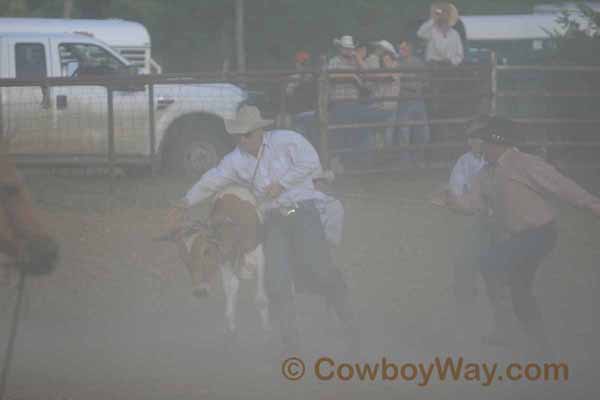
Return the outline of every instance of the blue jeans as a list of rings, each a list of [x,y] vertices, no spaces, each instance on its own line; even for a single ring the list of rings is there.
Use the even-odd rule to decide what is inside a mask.
[[[357,101],[352,101],[334,104],[329,108],[329,124],[371,123],[384,122],[393,116],[393,112],[379,109]],[[364,128],[346,128],[344,129],[337,129],[329,131],[329,142],[330,150],[350,149],[354,150],[375,149],[375,136],[371,134],[372,129]],[[316,113],[303,113],[294,117],[293,128],[303,133],[317,148],[320,141]],[[361,159],[365,156],[360,154],[348,154],[344,153],[341,158],[345,160]]]
[[[468,304],[472,302],[476,293],[477,281],[479,274],[479,262],[484,254],[489,250],[491,242],[491,233],[489,225],[488,218],[482,215],[476,215],[469,218],[464,228],[461,232],[460,243],[454,258],[454,292],[455,298],[458,304]]]
[[[426,144],[430,142],[431,136],[425,104],[423,100],[406,100],[399,103],[397,116],[398,122],[421,122],[425,124],[421,125],[393,127],[386,129],[386,142],[392,144],[404,143],[405,144]],[[404,152],[402,158],[409,158],[413,161],[416,161],[416,151]]]
[[[339,270],[333,266],[329,246],[325,236],[319,213],[312,200],[300,202],[294,213],[285,216],[280,214],[278,210],[271,211],[266,220],[265,254],[266,260],[266,288],[270,301],[271,311],[274,317],[280,319],[283,346],[295,346],[297,341],[297,333],[295,325],[296,313],[293,300],[292,281],[297,292],[309,292],[321,295],[334,309],[342,322],[350,320],[350,312],[347,304],[345,283]]]
[[[523,327],[526,333],[541,343],[545,342],[540,311],[532,291],[535,274],[543,259],[555,247],[557,235],[554,223],[550,223],[538,228],[526,230],[512,235],[507,239],[493,244],[483,256],[481,262],[481,269],[489,299],[493,308],[496,327],[502,329],[506,327],[508,315],[501,303],[502,297],[502,290],[505,286],[509,286],[514,313]]]

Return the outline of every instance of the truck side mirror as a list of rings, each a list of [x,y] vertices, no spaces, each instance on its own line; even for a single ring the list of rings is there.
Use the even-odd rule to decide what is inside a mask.
[[[127,83],[120,84],[115,87],[115,90],[132,92],[145,90],[145,85],[142,85],[134,83],[129,83],[125,82]],[[134,65],[129,65],[119,71],[119,75],[125,77],[134,77],[139,75],[138,66]]]

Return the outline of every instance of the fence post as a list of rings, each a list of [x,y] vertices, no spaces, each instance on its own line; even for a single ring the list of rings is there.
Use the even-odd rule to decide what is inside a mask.
[[[328,133],[329,117],[328,113],[329,91],[329,77],[327,69],[327,63],[326,58],[324,55],[321,59],[321,63],[318,80],[318,121],[320,136],[320,148],[319,150],[322,164],[325,169],[330,169],[329,150],[329,140]]]
[[[114,165],[115,160],[114,157],[114,105],[113,89],[110,85],[106,87],[107,91],[107,97],[108,133],[108,151],[109,173],[109,191],[111,195],[114,193],[114,181],[116,177]]]
[[[3,89],[4,88],[0,87],[0,141],[4,139],[5,134],[4,127],[4,119],[3,110],[4,112],[3,105],[2,97],[3,95]]]
[[[155,116],[155,111],[154,84],[150,82],[148,86],[149,112],[149,123],[150,145],[150,155],[151,169],[152,175],[155,175],[158,166],[156,159],[156,139]]]
[[[491,87],[490,112],[491,115],[496,115],[497,111],[497,99],[498,83],[497,78],[498,80],[497,65],[497,57],[496,52],[492,52],[490,60],[491,68],[490,76],[491,82],[490,80]]]

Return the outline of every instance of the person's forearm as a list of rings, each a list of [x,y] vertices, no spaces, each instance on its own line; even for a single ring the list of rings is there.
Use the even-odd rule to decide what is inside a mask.
[[[187,193],[181,201],[181,204],[190,207],[195,205],[211,197],[220,190],[233,183],[237,183],[237,176],[229,160],[225,159],[219,164],[219,166],[206,172],[201,178]]]
[[[417,36],[422,39],[426,40],[430,40],[432,37],[434,23],[435,22],[431,19],[422,24],[421,26],[418,30],[417,32]]]

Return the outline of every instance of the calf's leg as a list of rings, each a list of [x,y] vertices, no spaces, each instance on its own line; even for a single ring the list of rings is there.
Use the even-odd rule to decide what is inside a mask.
[[[256,273],[257,287],[256,286],[255,304],[259,312],[261,320],[261,327],[266,331],[270,331],[271,327],[268,306],[268,300],[265,288],[265,260],[262,243],[254,250],[257,263]]]
[[[225,295],[226,301],[225,317],[226,321],[226,333],[233,335],[236,330],[236,325],[235,321],[236,317],[236,308],[239,290],[239,279],[234,273],[231,263],[227,262],[221,266],[222,283]]]

